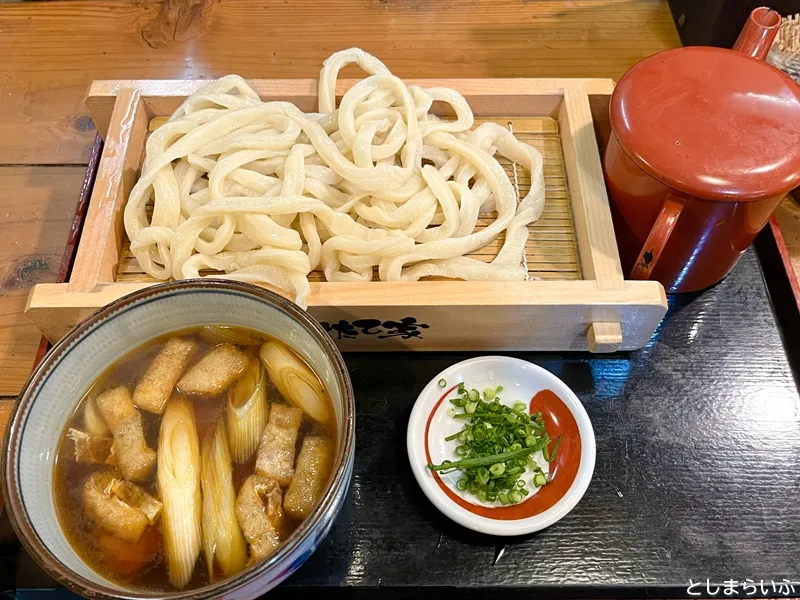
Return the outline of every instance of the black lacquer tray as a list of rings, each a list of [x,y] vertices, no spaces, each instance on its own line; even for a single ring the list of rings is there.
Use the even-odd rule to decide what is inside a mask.
[[[467,532],[438,513],[420,491],[409,469],[405,446],[406,423],[416,395],[439,370],[470,355],[464,353],[346,354],[357,397],[357,451],[354,477],[346,505],[329,536],[308,562],[270,597],[299,597],[322,594],[386,599],[452,593],[460,597],[682,597],[698,593],[720,597],[736,583],[736,596],[786,596],[800,591],[800,404],[791,364],[791,332],[782,331],[775,310],[781,282],[765,284],[761,263],[771,264],[770,241],[760,240],[724,282],[700,294],[671,297],[669,313],[648,345],[638,352],[611,355],[523,353],[516,356],[538,363],[563,379],[582,400],[593,422],[597,439],[597,467],[589,490],[574,511],[547,531],[517,539],[494,539]],[[48,600],[66,593],[59,590],[43,592],[53,584],[17,546],[5,515],[0,522],[0,588],[23,599],[42,593]]]

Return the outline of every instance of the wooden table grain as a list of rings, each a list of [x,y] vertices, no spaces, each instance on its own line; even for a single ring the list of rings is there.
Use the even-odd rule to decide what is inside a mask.
[[[0,165],[0,200],[5,216],[1,224],[0,255],[4,267],[0,300],[0,396],[16,395],[29,372],[40,336],[22,314],[28,289],[35,283],[54,280],[95,131],[82,99],[92,79],[157,78],[211,78],[234,72],[249,78],[316,78],[323,59],[336,50],[356,45],[381,57],[396,74],[406,77],[618,77],[633,63],[655,52],[680,45],[666,2],[656,0],[329,0],[323,3],[309,0],[72,0],[47,2],[0,4]]]
[[[794,293],[797,306],[800,311],[800,190],[796,190],[785,199],[779,207],[775,216],[781,232],[788,256],[789,266],[795,274],[794,280],[790,282]]]
[[[28,289],[35,283],[55,280],[95,131],[82,100],[89,82],[94,79],[153,78],[210,78],[233,72],[249,77],[272,78],[316,77],[322,60],[335,50],[356,45],[381,57],[397,75],[408,77],[618,77],[635,62],[651,54],[680,44],[665,0],[241,0],[66,0],[41,3],[0,3],[0,206],[3,217],[0,221],[0,397],[0,437],[4,431],[14,398],[28,374],[40,337],[22,314]],[[782,221],[797,225],[791,246],[800,258],[800,219],[795,204],[778,214]],[[433,363],[428,370],[433,374],[439,367]]]
[[[400,77],[618,77],[640,58],[680,44],[666,2],[642,0],[328,0],[324,2],[285,0],[177,0],[164,1],[85,0],[0,5],[0,56],[5,57],[5,92],[0,99],[0,163],[49,164],[85,164],[94,131],[82,98],[91,79],[164,78],[188,79],[220,76],[233,72],[252,78],[305,78],[317,76],[323,59],[336,50],[356,45],[379,56]]]
[[[56,280],[85,169],[83,166],[54,166],[45,168],[33,166],[2,166],[0,171],[0,278],[2,289],[0,296],[0,396],[16,395],[30,372],[33,359],[40,342],[40,335],[23,314],[29,289],[35,283]]]

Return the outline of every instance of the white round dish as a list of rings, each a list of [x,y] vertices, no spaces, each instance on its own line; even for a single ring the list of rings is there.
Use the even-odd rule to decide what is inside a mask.
[[[519,359],[500,356],[487,356],[466,360],[451,366],[440,373],[429,382],[420,394],[411,413],[407,433],[407,451],[414,476],[425,494],[437,509],[457,523],[472,530],[496,536],[512,536],[528,534],[548,527],[568,514],[581,499],[591,481],[596,457],[595,438],[590,420],[579,399],[559,378],[539,366]],[[549,467],[551,482],[541,488],[529,487],[532,495],[513,507],[483,504],[473,495],[456,489],[459,472],[441,475],[432,473],[427,466],[429,462],[437,464],[445,460],[459,460],[454,451],[457,441],[444,441],[445,437],[460,430],[461,425],[446,413],[459,382],[464,382],[468,389],[503,386],[502,402],[511,406],[518,400],[530,405],[531,412],[542,411],[549,436],[555,439],[560,433],[563,437],[556,458],[549,466],[539,454],[536,461]],[[443,378],[447,384],[443,387],[439,383]]]

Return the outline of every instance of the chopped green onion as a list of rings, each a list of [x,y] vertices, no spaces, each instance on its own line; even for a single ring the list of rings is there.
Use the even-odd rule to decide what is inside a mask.
[[[442,378],[438,381],[438,386],[441,388],[445,388],[447,385],[446,379]]]
[[[496,393],[499,394],[502,390],[503,392],[503,386],[501,385],[496,388]]]
[[[470,467],[483,467],[491,465],[498,462],[504,462],[510,459],[527,454],[531,452],[531,448],[524,448],[517,451],[513,451],[485,456],[463,459],[455,462],[447,460],[438,465],[428,463],[428,468],[434,471],[439,471],[451,469],[463,470]]]
[[[550,441],[549,437],[545,437],[536,441],[536,442],[533,446],[529,447],[535,451],[538,450],[542,450],[546,448]]]
[[[490,473],[495,476],[501,476],[505,470],[505,465],[502,463],[496,463],[491,465],[489,469]]]
[[[485,485],[488,483],[490,476],[490,472],[484,467],[478,467],[476,474],[476,481],[481,485]]]
[[[455,461],[447,460],[438,465],[428,464],[429,470],[447,473],[459,470],[461,476],[455,484],[456,490],[476,496],[484,502],[503,504],[515,504],[530,494],[530,489],[547,484],[548,479],[534,457],[535,452],[542,451],[546,460],[555,460],[561,439],[552,440],[547,433],[541,413],[528,414],[528,407],[520,400],[510,406],[503,403],[498,396],[502,388],[469,389],[463,382],[458,382],[458,393],[449,399],[447,414],[462,424],[460,430],[445,437],[446,442],[453,442]],[[443,378],[438,384],[445,388],[447,384]],[[526,474],[535,481],[526,484]]]
[[[461,431],[446,437],[444,441],[451,441],[460,438],[462,434],[466,433],[468,431],[465,429]]]
[[[555,460],[560,444],[562,437],[560,434],[556,440],[552,450],[549,456],[546,451],[546,446],[544,452],[543,452],[545,460],[548,462],[552,462]]]

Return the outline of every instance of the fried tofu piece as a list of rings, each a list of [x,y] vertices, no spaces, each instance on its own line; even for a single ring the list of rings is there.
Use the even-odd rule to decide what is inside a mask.
[[[255,470],[257,474],[273,479],[284,488],[289,484],[294,474],[294,466],[297,438],[303,415],[302,411],[297,408],[275,403],[271,405],[269,419],[261,438],[258,449]]]
[[[115,479],[110,485],[110,493],[127,504],[141,511],[146,517],[151,525],[155,523],[162,511],[163,504],[138,485],[119,479]]]
[[[101,437],[93,436],[86,432],[71,428],[67,432],[67,436],[72,442],[75,461],[79,463],[92,464],[111,464],[115,463],[112,451],[113,441],[112,437]]]
[[[144,374],[138,382],[133,394],[133,403],[141,409],[154,414],[162,414],[166,403],[178,380],[188,365],[192,357],[199,347],[196,341],[176,337],[169,339],[152,361]]]
[[[275,481],[259,475],[252,475],[243,484],[236,501],[236,512],[242,531],[250,546],[250,559],[248,567],[268,557],[277,549],[287,532],[287,522],[282,506],[282,494],[279,484]]]
[[[102,471],[91,474],[84,485],[83,492],[84,509],[91,520],[99,527],[107,531],[119,539],[136,543],[149,523],[147,516],[140,510],[128,504],[111,493],[110,490],[116,477],[111,471]]]
[[[327,482],[333,465],[335,446],[330,438],[322,436],[306,436],[303,441],[296,465],[295,472],[284,498],[284,509],[292,518],[300,520],[307,518],[320,498]]]
[[[178,381],[178,388],[181,393],[208,396],[216,396],[222,394],[229,386],[242,377],[251,358],[247,353],[230,344],[220,344],[208,353],[197,363]]]
[[[113,435],[113,451],[116,458],[117,465],[124,479],[134,482],[145,482],[150,478],[156,465],[156,452],[148,446],[144,437],[143,422],[142,416],[133,403],[129,390],[122,386],[107,391],[99,396],[96,401],[98,411]]]

